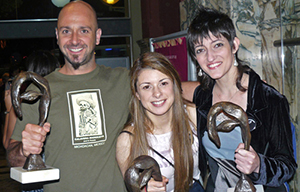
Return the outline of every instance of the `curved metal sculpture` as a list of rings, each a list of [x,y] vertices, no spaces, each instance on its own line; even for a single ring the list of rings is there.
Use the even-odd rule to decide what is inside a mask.
[[[27,101],[35,101],[40,96],[39,111],[39,120],[38,125],[43,126],[47,118],[49,110],[51,98],[49,85],[47,80],[41,76],[33,72],[22,72],[17,75],[12,84],[12,89],[11,94],[12,100],[12,104],[16,114],[21,120],[23,116],[21,108],[21,100],[23,99]],[[40,155],[30,154],[27,158],[25,163],[22,169],[31,170],[36,170],[47,169],[42,158]],[[27,81],[31,81],[39,88],[41,92],[32,91],[28,91],[22,94],[21,93],[21,88],[22,84]]]
[[[233,130],[237,125],[240,125],[242,134],[242,138],[245,145],[244,149],[249,151],[251,138],[250,129],[246,112],[239,106],[230,102],[220,102],[213,105],[210,110],[207,117],[207,124],[208,134],[210,138],[215,144],[219,149],[221,145],[220,140],[218,134],[219,131],[224,132],[229,132]],[[256,190],[251,180],[242,172],[240,179],[237,183],[235,188],[235,192],[255,192]],[[224,121],[217,126],[216,125],[216,118],[220,113],[224,113],[229,119]]]
[[[155,181],[162,181],[162,177],[159,166],[155,159],[151,157],[146,155],[142,155],[142,156],[137,157],[132,163],[126,171],[124,175],[124,178],[126,186],[129,191],[130,192],[140,192],[141,188],[142,188],[147,185],[148,181],[153,177]]]

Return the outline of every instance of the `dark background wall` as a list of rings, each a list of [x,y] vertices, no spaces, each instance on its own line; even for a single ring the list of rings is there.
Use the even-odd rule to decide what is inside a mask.
[[[181,0],[141,0],[142,20],[142,24],[143,38],[153,38],[161,36],[180,31],[180,15],[179,4]]]

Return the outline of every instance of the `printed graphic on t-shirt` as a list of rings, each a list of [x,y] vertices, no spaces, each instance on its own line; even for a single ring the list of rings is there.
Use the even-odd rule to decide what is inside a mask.
[[[101,97],[101,93],[99,89],[90,89],[92,90],[75,91],[67,93],[69,109],[71,126],[72,142],[75,148],[81,148],[92,147],[100,145],[103,145],[107,138],[106,131],[105,122],[105,118],[102,99]]]

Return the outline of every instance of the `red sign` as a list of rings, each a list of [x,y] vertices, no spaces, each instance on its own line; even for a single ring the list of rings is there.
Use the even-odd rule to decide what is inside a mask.
[[[181,78],[181,81],[187,81],[188,79],[188,62],[187,51],[186,38],[184,37],[179,37],[181,38],[172,39],[155,43],[153,43],[153,46],[156,52],[160,53],[166,56],[171,62],[174,66],[175,68],[178,72]]]

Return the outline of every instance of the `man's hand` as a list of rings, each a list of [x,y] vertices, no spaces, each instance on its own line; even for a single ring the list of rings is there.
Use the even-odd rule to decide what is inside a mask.
[[[47,133],[50,131],[50,125],[49,123],[45,123],[43,127],[33,124],[27,124],[25,127],[25,128],[22,133],[22,141],[23,145],[21,153],[22,154],[26,157],[31,154],[39,154],[42,152],[42,148],[44,144],[44,142],[46,138]]]

